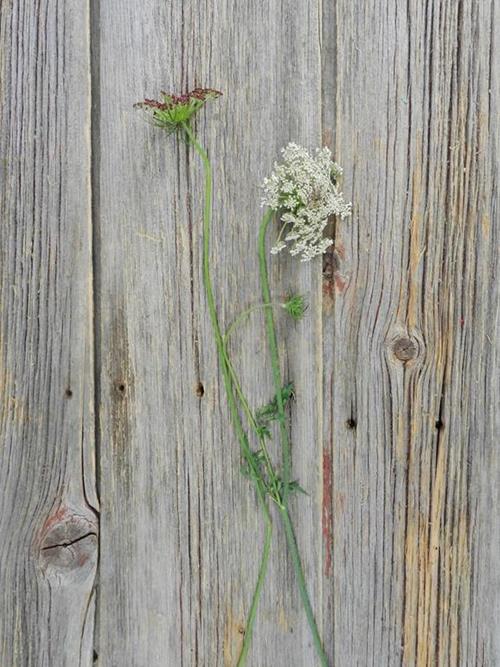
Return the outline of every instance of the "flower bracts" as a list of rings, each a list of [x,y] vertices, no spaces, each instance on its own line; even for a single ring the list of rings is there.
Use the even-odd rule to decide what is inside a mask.
[[[223,94],[216,90],[208,88],[196,88],[185,94],[178,95],[164,92],[161,91],[162,101],[146,99],[142,102],[137,103],[134,107],[144,109],[151,118],[154,125],[166,130],[168,135],[183,127],[184,124],[189,123],[193,116],[204,106],[207,101],[215,99]]]

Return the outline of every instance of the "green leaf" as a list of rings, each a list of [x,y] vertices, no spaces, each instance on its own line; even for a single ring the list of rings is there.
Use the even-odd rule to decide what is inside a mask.
[[[264,425],[260,424],[257,423],[257,435],[261,438],[271,438],[271,433],[268,427]]]
[[[260,449],[251,453],[251,457],[252,465],[248,461],[244,461],[240,467],[240,471],[242,475],[246,478],[256,478],[256,471],[258,471],[258,474],[261,478],[261,467],[265,461],[265,456],[263,451]]]
[[[270,437],[270,433],[268,427],[269,423],[278,419],[279,415],[277,397],[275,396],[269,403],[256,410],[255,417],[256,422],[259,429],[265,429],[263,434],[267,437]],[[286,405],[294,396],[294,387],[292,381],[282,387],[281,392],[281,398],[284,405]]]
[[[294,480],[290,482],[289,483],[288,487],[289,489],[289,493],[299,492],[305,495],[309,495],[299,483],[298,480]]]
[[[290,494],[299,492],[305,495],[309,495],[305,489],[300,485],[298,480],[293,480],[288,483],[288,491]],[[281,495],[283,493],[284,485],[283,481],[279,476],[277,482],[278,489]]]

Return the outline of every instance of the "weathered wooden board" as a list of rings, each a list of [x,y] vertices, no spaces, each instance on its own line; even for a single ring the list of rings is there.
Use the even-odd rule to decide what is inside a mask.
[[[325,608],[336,665],[500,665],[500,572],[498,563],[500,520],[498,317],[498,119],[499,107],[498,8],[493,1],[451,0],[411,1],[405,5],[373,1],[360,4],[339,0],[325,9],[324,40],[330,51],[323,63],[324,130],[346,172],[346,188],[354,203],[353,221],[336,226],[336,250],[326,265],[324,313],[325,374],[325,494],[324,531],[329,551],[326,559]]]
[[[95,53],[98,69],[95,138],[96,211],[98,274],[99,415],[102,517],[99,587],[98,656],[101,665],[235,665],[262,544],[262,525],[249,484],[239,476],[240,459],[221,388],[201,282],[201,220],[203,200],[201,166],[192,151],[148,125],[132,105],[144,96],[153,97],[162,89],[181,91],[197,84],[223,89],[225,97],[207,109],[197,128],[214,162],[216,187],[213,258],[218,302],[223,322],[228,323],[241,308],[258,300],[256,245],[261,209],[258,185],[288,139],[316,146],[321,140],[319,3],[267,2],[167,3],[112,0],[100,4],[95,23]],[[321,481],[320,388],[321,268],[274,261],[273,279],[277,296],[293,287],[309,294],[311,315],[304,323],[283,332],[290,352],[285,364],[287,375],[297,383],[297,405],[292,428],[295,447],[295,474],[311,494],[300,499],[299,534],[313,597],[321,608]],[[270,574],[259,614],[250,664],[264,667],[316,662],[281,534],[277,531]],[[233,342],[233,355],[255,406],[269,399],[271,388],[262,319],[256,316]],[[204,386],[203,398],[198,396],[198,382]]]
[[[0,666],[235,665],[258,562],[263,530],[251,488],[239,474],[239,454],[230,429],[201,284],[202,176],[195,154],[145,123],[132,104],[161,90],[207,85],[223,89],[224,97],[206,110],[197,127],[215,165],[214,269],[218,304],[225,324],[240,309],[258,300],[256,241],[260,213],[258,185],[286,141],[330,145],[345,170],[345,190],[354,203],[352,220],[334,226],[336,246],[321,265],[299,266],[284,258],[272,261],[276,297],[296,288],[309,296],[308,319],[293,327],[282,326],[285,375],[298,387],[292,426],[295,475],[311,495],[294,501],[308,581],[333,665],[500,665],[500,512],[498,320],[498,9],[493,0],[430,0],[420,3],[280,2],[178,2],[18,0],[0,6],[0,274]],[[250,666],[261,667],[317,664],[277,521],[272,564],[257,622]],[[271,390],[262,319],[256,314],[233,339],[232,352],[254,406],[268,399]],[[97,448],[100,498],[100,566],[95,590],[98,523],[93,444]]]
[[[90,665],[92,658],[93,602],[92,594],[97,558],[97,530],[93,448],[91,224],[90,207],[90,78],[88,1],[34,1],[2,2],[0,9],[0,158],[0,249],[1,253],[0,320],[0,666],[5,667],[29,666]]]

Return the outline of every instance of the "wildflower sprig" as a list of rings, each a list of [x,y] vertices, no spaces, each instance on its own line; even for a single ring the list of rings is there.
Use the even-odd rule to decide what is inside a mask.
[[[255,419],[258,427],[262,435],[269,438],[272,436],[269,428],[270,423],[279,419],[279,412],[277,398],[275,395],[267,404],[257,409],[255,415]],[[294,396],[294,390],[293,383],[289,382],[281,388],[280,394],[283,405],[286,405]]]
[[[154,125],[165,130],[168,135],[180,129],[185,129],[185,124],[190,122],[193,117],[208,101],[217,99],[223,94],[215,89],[207,88],[196,88],[187,93],[178,95],[165,92],[161,92],[162,101],[147,99],[137,103],[134,107],[142,109],[146,112],[151,119]]]
[[[342,170],[332,159],[328,149],[318,150],[314,156],[295,144],[289,144],[283,151],[283,161],[264,182],[263,206],[267,206],[260,227],[258,241],[258,262],[262,296],[262,303],[251,306],[238,315],[224,333],[219,321],[211,275],[210,249],[212,209],[212,169],[207,153],[196,137],[192,123],[193,117],[207,102],[220,96],[221,92],[208,88],[196,88],[190,92],[180,95],[163,93],[160,101],[146,99],[135,106],[144,110],[154,125],[170,134],[176,132],[192,146],[201,158],[205,179],[205,198],[203,214],[203,284],[227,400],[235,434],[239,444],[243,461],[240,472],[253,483],[264,521],[265,530],[261,558],[237,667],[244,667],[249,652],[257,609],[267,572],[273,529],[269,501],[275,503],[284,531],[300,594],[320,664],[328,667],[328,662],[318,630],[309,596],[288,503],[291,494],[306,493],[297,480],[291,477],[291,451],[287,410],[294,393],[293,383],[283,384],[274,315],[278,307],[296,322],[303,317],[307,307],[304,296],[293,293],[280,302],[272,301],[267,266],[266,234],[272,221],[278,217],[282,226],[276,243],[271,250],[273,254],[288,246],[292,255],[299,255],[304,262],[325,251],[332,241],[322,236],[330,215],[346,216],[351,211],[337,185]],[[264,314],[275,395],[269,402],[256,410],[252,409],[242,387],[229,353],[229,339],[231,334],[250,314],[261,308]],[[274,461],[272,445],[279,446],[281,457],[279,464]],[[279,428],[270,428],[274,421]]]
[[[341,167],[331,159],[331,151],[327,148],[317,149],[313,156],[306,149],[290,142],[282,151],[283,160],[281,164],[275,163],[273,173],[262,183],[263,192],[262,205],[278,212],[282,226],[277,240],[270,253],[277,254],[288,245],[291,256],[300,255],[302,261],[308,261],[325,251],[334,241],[322,236],[330,216],[337,216],[342,219],[350,214],[351,204],[347,203],[338,187],[338,183],[342,173]]]

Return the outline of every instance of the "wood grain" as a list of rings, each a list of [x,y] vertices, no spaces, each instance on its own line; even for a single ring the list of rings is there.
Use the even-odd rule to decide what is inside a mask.
[[[320,102],[319,3],[265,2],[172,3],[112,1],[101,3],[95,24],[98,29],[98,92],[95,149],[98,286],[100,429],[102,525],[99,595],[99,663],[105,665],[235,665],[258,564],[263,532],[253,492],[239,473],[240,459],[225,405],[201,283],[201,223],[203,199],[201,166],[191,150],[146,123],[132,105],[145,96],[154,97],[162,90],[184,90],[197,84],[223,89],[225,97],[208,107],[198,122],[198,133],[209,149],[215,167],[214,276],[221,319],[227,325],[241,308],[258,300],[257,235],[261,213],[258,185],[279,154],[279,148],[291,139],[313,146],[320,142]],[[293,420],[294,472],[311,495],[300,499],[299,535],[313,598],[320,605],[321,402],[318,394],[320,330],[320,271],[275,261],[272,278],[277,298],[292,287],[309,295],[311,316],[302,324],[281,330],[289,351],[283,372],[297,383],[297,402]],[[272,565],[258,617],[250,664],[269,667],[295,664],[298,654],[305,665],[316,661],[281,533],[277,530]],[[273,395],[262,320],[257,315],[233,340],[232,353],[251,400],[256,407]]]
[[[500,471],[497,449],[499,439],[498,306],[498,14],[493,2],[431,0],[406,4],[369,2],[361,12],[356,4],[340,1],[326,7],[324,42],[336,44],[323,64],[324,132],[346,172],[345,186],[354,203],[353,221],[336,226],[336,249],[326,263],[324,287],[325,405],[325,550],[325,627],[336,665],[500,665],[498,564]]]
[[[92,376],[93,352],[91,324],[90,113],[88,2],[72,0],[66,2],[43,0],[35,3],[22,0],[18,2],[2,2],[0,12],[1,107],[0,126],[1,177],[0,182],[1,227],[0,340],[0,663],[2,667],[91,665],[92,658],[93,600],[92,591],[97,559],[97,521],[93,453]]]
[[[289,139],[311,147],[327,143],[345,169],[345,193],[354,203],[352,219],[331,226],[336,245],[321,263],[299,267],[286,257],[271,260],[276,299],[292,290],[308,295],[308,318],[293,327],[280,319],[285,379],[296,383],[292,422],[294,475],[310,493],[293,504],[310,590],[332,666],[500,666],[500,462],[500,404],[498,276],[499,20],[495,0],[434,0],[385,3],[242,1],[162,3],[155,1],[4,0],[0,7],[0,667],[234,666],[242,638],[262,542],[262,527],[252,490],[239,473],[240,459],[225,404],[201,282],[202,173],[194,152],[146,123],[132,105],[145,96],[207,84],[225,92],[197,121],[198,134],[208,148],[215,170],[213,265],[220,319],[227,325],[238,311],[258,300],[256,241],[260,215],[258,186]],[[250,667],[310,666],[317,664],[277,520],[272,562],[255,630]],[[261,315],[255,314],[232,339],[231,352],[254,407],[273,394]],[[94,458],[98,456],[99,520]]]

